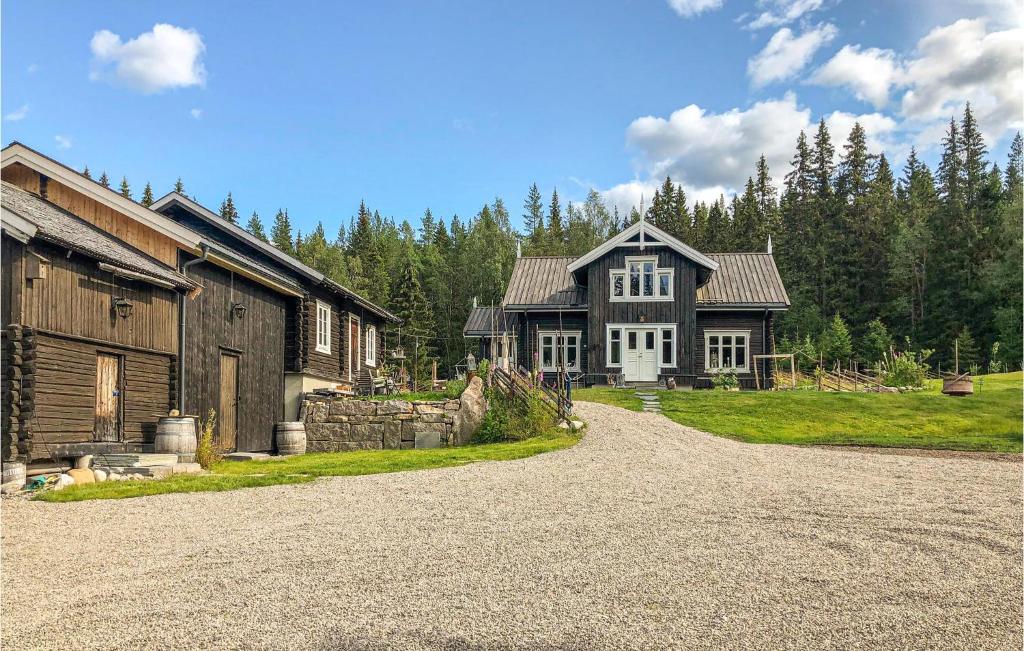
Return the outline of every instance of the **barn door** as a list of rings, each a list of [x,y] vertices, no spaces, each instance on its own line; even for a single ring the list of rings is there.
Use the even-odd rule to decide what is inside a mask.
[[[222,353],[220,357],[220,407],[218,415],[219,437],[219,447],[227,452],[236,449],[237,435],[238,409],[238,356]]]
[[[121,385],[121,365],[119,356],[98,352],[97,357],[95,415],[94,437],[95,441],[120,441],[121,425]]]

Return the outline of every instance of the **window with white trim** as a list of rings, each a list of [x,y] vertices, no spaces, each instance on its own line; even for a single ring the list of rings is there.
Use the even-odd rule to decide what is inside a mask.
[[[377,332],[375,326],[368,326],[366,329],[366,364],[370,366],[376,366],[376,346]]]
[[[622,328],[613,328],[609,330],[608,343],[608,356],[607,365],[610,367],[617,367],[622,365]]]
[[[674,268],[658,268],[656,256],[646,257],[625,257],[625,268],[610,270],[610,300],[614,302],[625,301],[673,301]]]
[[[331,321],[331,309],[330,305],[319,300],[316,300],[316,341],[315,350],[320,353],[331,354],[331,349],[330,327]]]
[[[750,331],[709,330],[705,330],[704,334],[705,344],[705,371],[725,371],[748,372],[749,346]]]
[[[581,331],[563,331],[560,337],[556,331],[538,331],[538,346],[540,367],[542,371],[557,371],[564,362],[565,370],[574,371],[580,370],[580,353]]]
[[[661,330],[661,338],[660,365],[662,366],[671,367],[675,366],[674,346],[674,330],[666,328]]]

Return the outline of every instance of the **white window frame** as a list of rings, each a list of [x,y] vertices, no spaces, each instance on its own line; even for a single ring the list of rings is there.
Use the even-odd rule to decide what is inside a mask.
[[[605,343],[606,357],[606,368],[623,368],[625,357],[627,330],[654,330],[656,334],[655,348],[658,362],[658,369],[670,369],[679,367],[678,361],[679,347],[677,334],[679,329],[676,324],[664,323],[615,323],[606,325]],[[664,331],[671,331],[672,357],[673,363],[669,364],[663,363],[661,343]],[[611,331],[621,331],[620,363],[612,363],[611,355]]]
[[[750,334],[751,330],[708,329],[704,329],[704,349],[705,371],[712,373],[723,371],[731,371],[737,373],[749,373],[750,361],[752,350]],[[736,336],[743,336],[745,339],[745,358],[743,367],[734,365],[730,367],[711,367],[710,362],[711,357],[710,350],[710,339],[713,335],[719,337],[719,348],[722,348],[721,337],[726,336],[732,336],[732,358],[735,363]]]
[[[366,346],[366,353],[365,362],[367,366],[376,367],[377,330],[375,325],[368,325],[365,330]]]
[[[537,343],[538,365],[542,372],[553,372],[558,370],[559,357],[558,353],[559,345],[559,330],[539,330]],[[582,344],[582,330],[561,330],[561,352],[563,361],[568,359],[568,337],[576,336],[576,364],[572,366],[566,366],[566,371],[581,371],[581,355],[584,351]],[[545,336],[553,337],[552,366],[543,366],[543,340]]]
[[[626,256],[624,268],[609,270],[609,302],[670,302],[674,300],[674,267],[658,267],[658,256]],[[630,265],[635,264],[641,264],[640,295],[636,296],[630,296]],[[643,295],[643,263],[653,263],[653,295]],[[659,278],[663,275],[669,275],[669,291],[667,296],[661,296]],[[623,296],[615,296],[615,277],[619,275],[623,276]]]
[[[318,299],[316,303],[316,338],[315,351],[321,353],[331,355],[331,324],[332,310],[330,304],[324,302]]]

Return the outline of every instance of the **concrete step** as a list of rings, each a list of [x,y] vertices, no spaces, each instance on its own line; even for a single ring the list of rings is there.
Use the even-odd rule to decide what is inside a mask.
[[[140,453],[113,453],[94,456],[93,467],[133,467],[170,466],[179,462],[178,455],[174,454]]]

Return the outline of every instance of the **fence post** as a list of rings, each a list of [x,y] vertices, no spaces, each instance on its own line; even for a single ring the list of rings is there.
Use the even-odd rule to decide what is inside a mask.
[[[572,403],[571,392],[572,389],[571,384],[571,379],[567,373],[565,376],[565,391],[567,407],[567,420],[570,413]]]

